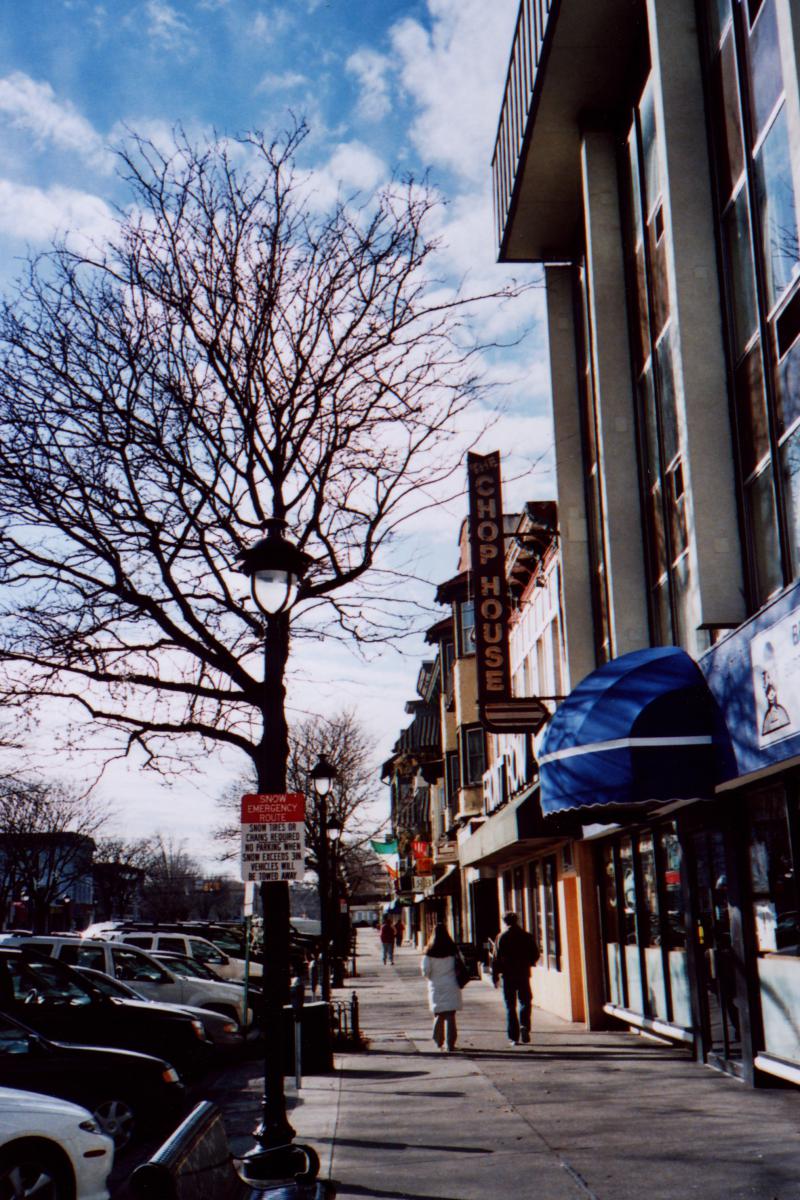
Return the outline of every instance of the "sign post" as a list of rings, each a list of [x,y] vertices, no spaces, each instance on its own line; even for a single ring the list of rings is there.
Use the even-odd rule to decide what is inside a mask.
[[[270,794],[244,794],[241,809],[241,873],[244,882],[276,882],[303,879],[305,868],[305,796],[301,793],[286,793]]]

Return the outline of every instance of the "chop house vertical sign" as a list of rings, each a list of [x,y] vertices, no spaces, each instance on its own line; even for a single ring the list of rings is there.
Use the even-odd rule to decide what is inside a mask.
[[[501,487],[500,454],[495,452],[485,456],[468,453],[469,530],[474,588],[476,657],[478,673],[478,697],[482,720],[491,727],[489,716],[492,701],[505,701],[511,696],[508,638],[508,603],[505,573],[505,554]]]

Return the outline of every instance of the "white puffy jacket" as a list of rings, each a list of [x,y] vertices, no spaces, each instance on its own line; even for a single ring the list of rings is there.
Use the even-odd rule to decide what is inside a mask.
[[[421,974],[428,980],[429,1007],[433,1014],[461,1010],[463,1006],[462,990],[457,983],[455,973],[455,956],[443,958],[424,955],[421,961]]]

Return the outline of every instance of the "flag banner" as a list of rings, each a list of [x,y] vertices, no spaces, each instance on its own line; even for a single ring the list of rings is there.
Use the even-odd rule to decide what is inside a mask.
[[[374,852],[380,855],[397,855],[398,851],[398,844],[396,838],[391,840],[379,841],[371,840],[371,846]]]

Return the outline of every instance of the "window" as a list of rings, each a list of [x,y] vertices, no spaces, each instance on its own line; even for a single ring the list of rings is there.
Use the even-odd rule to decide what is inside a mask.
[[[463,782],[465,786],[474,786],[481,783],[483,774],[485,770],[485,738],[483,728],[478,726],[461,729]]]
[[[446,753],[446,791],[447,801],[450,807],[454,809],[458,807],[458,794],[460,786],[460,780],[459,757],[457,751],[451,751]]]
[[[213,963],[219,965],[224,965],[226,961],[225,956],[217,949],[205,942],[193,939],[190,939],[190,944],[192,956],[204,963]]]
[[[754,796],[749,802],[750,830],[749,858],[753,903],[753,917],[759,954],[775,953],[783,956],[800,956],[800,912],[785,800],[782,787]]]
[[[112,957],[116,977],[127,982],[151,982],[155,983],[167,980],[166,973],[158,966],[134,950],[120,947],[112,947]]]
[[[457,655],[461,658],[475,653],[474,633],[475,627],[474,602],[470,601],[462,601],[457,604],[458,621],[457,626]]]
[[[95,946],[95,947],[84,945],[66,945],[62,947],[59,956],[60,961],[72,966],[85,967],[105,972],[105,951],[103,947]]]
[[[579,348],[584,486],[586,499],[589,535],[589,546],[596,653],[598,663],[608,661],[613,653],[611,641],[610,606],[608,588],[607,550],[604,533],[604,505],[599,456],[598,419],[590,321],[589,317],[588,266],[584,258],[578,271],[578,291],[581,315]]]
[[[800,326],[794,307],[800,304],[800,244],[792,159],[800,149],[790,144],[784,90],[776,0],[752,0],[746,5],[717,0],[707,13],[704,42],[709,82],[708,104],[723,262],[722,287],[728,319],[728,343],[733,384],[733,418],[744,527],[743,539],[750,608],[755,609],[800,574]]]
[[[181,937],[173,937],[161,936],[158,940],[158,948],[160,952],[186,954],[186,945],[185,940]]]
[[[688,618],[689,588],[688,523],[680,441],[673,338],[673,322],[668,285],[667,252],[669,233],[664,217],[658,131],[651,80],[647,81],[633,112],[625,149],[624,168],[628,180],[625,224],[631,286],[636,308],[633,338],[640,477],[643,499],[651,636],[656,644],[678,643],[683,639]]]

